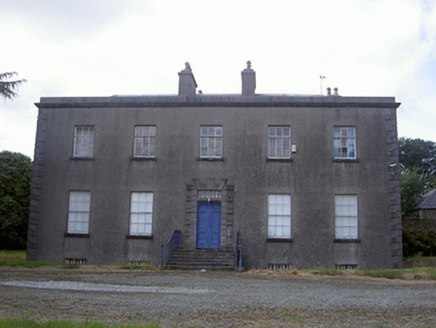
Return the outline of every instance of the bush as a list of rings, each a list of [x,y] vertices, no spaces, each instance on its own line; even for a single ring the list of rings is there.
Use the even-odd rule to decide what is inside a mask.
[[[403,230],[403,254],[405,258],[410,257],[418,255],[425,256],[436,256],[436,230],[426,227],[422,228],[416,227],[405,227]]]

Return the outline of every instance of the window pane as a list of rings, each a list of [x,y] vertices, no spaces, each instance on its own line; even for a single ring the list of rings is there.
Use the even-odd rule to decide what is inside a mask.
[[[68,233],[80,233],[87,234],[89,231],[89,223],[90,201],[90,192],[86,192],[72,191],[70,193],[69,202],[68,225],[67,229]]]
[[[153,198],[153,193],[137,192],[133,192],[131,195],[131,202],[130,225],[130,235],[144,235],[151,236],[152,232]]]
[[[290,158],[291,153],[290,150],[291,140],[291,136],[290,127],[268,127],[268,158]]]
[[[94,131],[94,126],[75,126],[74,143],[73,157],[83,157],[88,158],[93,157]]]
[[[335,195],[335,224],[336,238],[342,239],[347,238],[357,238],[358,236],[357,228],[358,222],[358,204],[356,195]]]
[[[222,138],[223,134],[222,127],[216,126],[210,126],[206,127],[200,127],[200,157],[218,158],[222,157],[223,151],[223,140]]]
[[[271,238],[291,238],[291,199],[290,195],[282,195],[274,194],[268,196],[268,236]]]
[[[356,132],[355,127],[334,127],[334,158],[356,158]]]
[[[156,126],[136,126],[134,130],[134,157],[155,157],[156,132]]]

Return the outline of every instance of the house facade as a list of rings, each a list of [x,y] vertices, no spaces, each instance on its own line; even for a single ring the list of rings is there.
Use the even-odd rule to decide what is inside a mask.
[[[69,263],[105,264],[110,263],[160,263],[162,246],[167,244],[173,230],[180,230],[180,248],[189,249],[234,250],[236,234],[242,249],[242,263],[245,268],[397,268],[402,266],[402,239],[396,115],[398,104],[393,97],[344,97],[337,94],[321,96],[260,95],[255,93],[256,83],[254,70],[249,65],[242,72],[242,92],[238,95],[198,95],[194,76],[188,64],[179,74],[179,93],[173,96],[130,96],[41,98],[37,106],[39,110],[33,171],[27,255],[29,259]]]

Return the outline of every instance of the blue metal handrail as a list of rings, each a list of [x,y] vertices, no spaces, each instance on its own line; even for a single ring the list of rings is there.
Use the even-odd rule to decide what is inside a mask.
[[[160,263],[162,268],[165,267],[171,258],[176,248],[180,248],[181,231],[179,230],[173,230],[172,234],[171,235],[165,248],[165,258],[164,255],[164,245],[161,246],[161,259]]]
[[[241,269],[242,267],[242,245],[239,245],[238,242],[239,236],[239,232],[236,232],[235,235],[235,269]]]

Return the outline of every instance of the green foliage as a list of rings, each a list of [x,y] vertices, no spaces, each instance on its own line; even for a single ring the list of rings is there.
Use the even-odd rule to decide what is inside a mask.
[[[424,267],[416,267],[404,269],[394,269],[372,270],[351,270],[329,269],[322,269],[300,270],[299,273],[316,275],[327,276],[362,276],[376,278],[392,279],[423,280],[436,280],[436,267],[432,267],[431,265],[428,265]],[[423,260],[421,261],[427,264],[436,262],[436,258],[433,258],[433,260]],[[279,274],[286,274],[286,270],[276,272]]]
[[[421,198],[424,192],[425,188],[425,181],[422,175],[419,174],[416,169],[412,170],[405,170],[401,172],[400,176],[401,194],[402,212],[403,216],[410,216],[416,211],[416,207],[417,203]]]
[[[0,153],[0,249],[24,249],[26,246],[30,196],[31,172],[31,159],[23,154],[4,151]]]
[[[0,319],[0,328],[20,328],[24,327],[33,328],[107,328],[158,328],[162,326],[155,324],[138,325],[140,324],[115,325],[111,325],[100,323],[81,322],[63,321],[59,321],[37,322],[37,321],[25,318],[10,318],[6,319]]]
[[[26,251],[20,250],[0,250],[0,266],[19,267],[35,268],[47,266],[58,267],[65,269],[75,269],[81,267],[81,266],[73,264],[61,264],[52,262],[38,261],[26,261]],[[127,270],[134,270],[153,271],[158,269],[151,264],[147,263],[144,265],[139,266],[131,265],[126,265],[96,266],[102,268],[114,269]]]
[[[436,257],[432,257],[414,256],[415,257],[410,257],[405,259],[404,262],[404,267],[407,268],[423,268],[421,267],[430,268],[436,268]]]
[[[436,143],[431,141],[425,141],[421,139],[400,138],[398,142],[399,146],[399,158],[401,165],[401,172],[400,177],[402,204],[402,210],[403,216],[411,216],[415,210],[418,201],[423,195],[423,194],[436,187]]]
[[[23,79],[22,80],[8,81],[7,80],[18,74],[15,72],[8,72],[6,73],[0,73],[0,98],[11,99],[18,96],[18,95],[15,91],[18,87],[19,86],[27,81]]]
[[[423,229],[415,227],[404,227],[403,230],[403,254],[405,258],[410,257],[418,255],[427,256],[436,256],[436,230],[432,229],[425,228]]]
[[[425,183],[425,191],[432,190],[435,186],[436,176],[436,143],[431,141],[425,141],[421,139],[399,138],[399,159],[404,171],[414,171],[422,177]]]
[[[376,270],[357,270],[356,273],[357,275],[376,278],[395,279],[418,280],[436,280],[436,268],[411,268],[409,269],[398,269]]]
[[[26,259],[26,251],[24,250],[1,250],[0,253],[0,261],[5,261],[3,262],[10,261],[8,262],[25,261]]]

